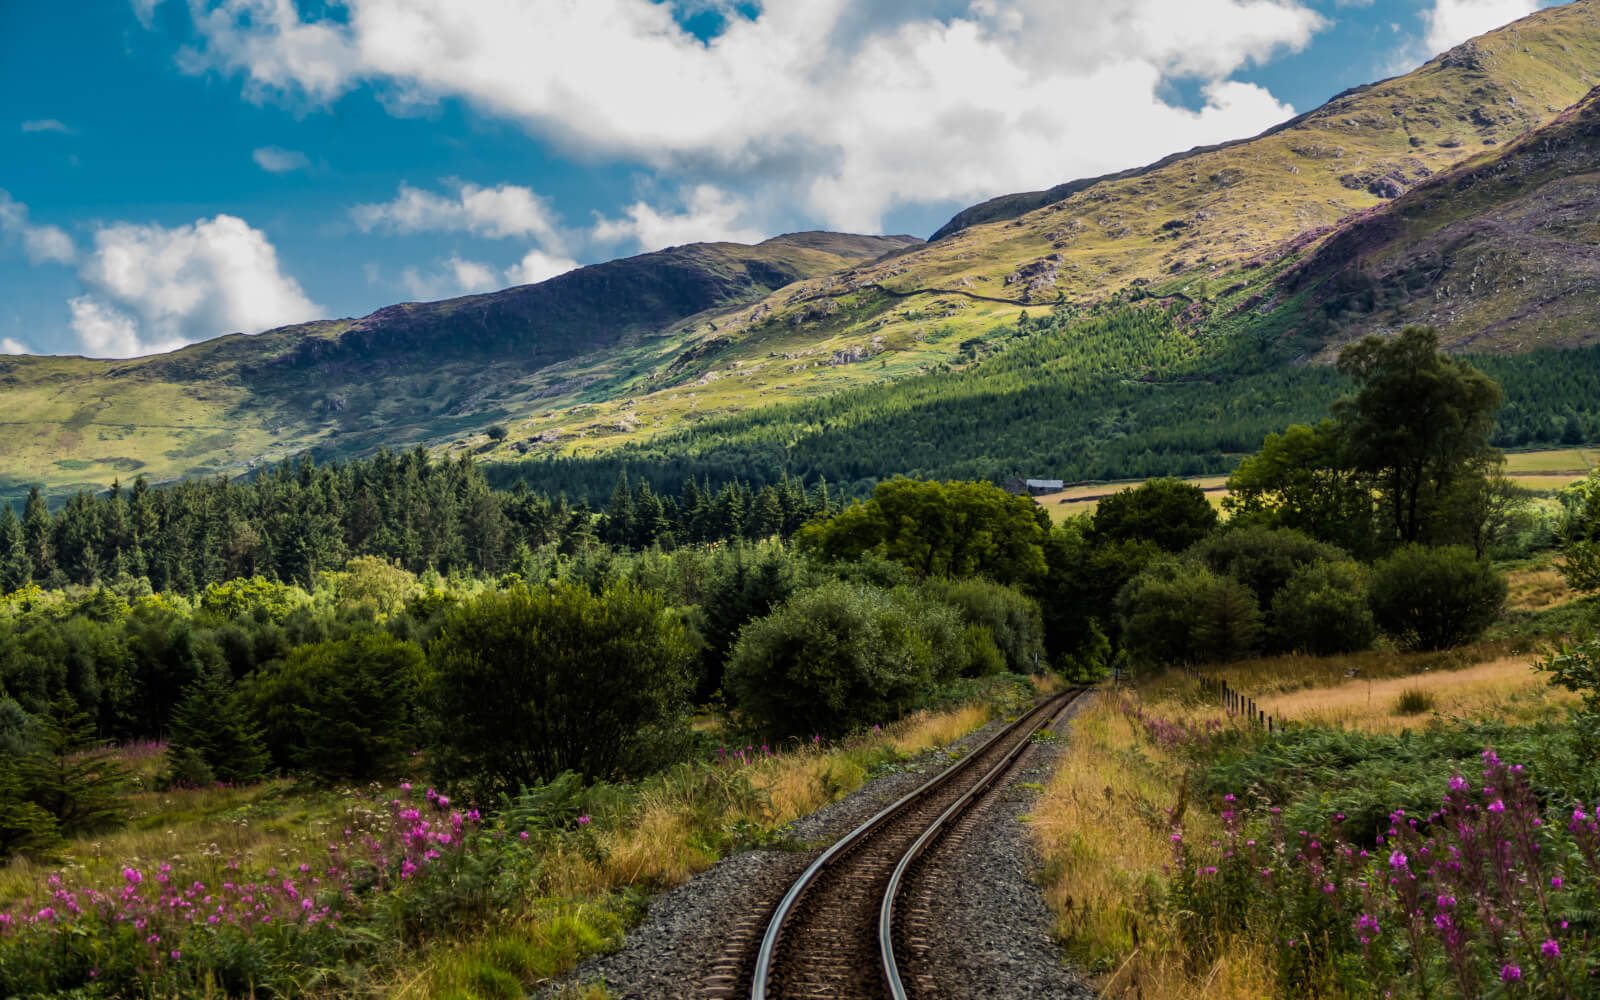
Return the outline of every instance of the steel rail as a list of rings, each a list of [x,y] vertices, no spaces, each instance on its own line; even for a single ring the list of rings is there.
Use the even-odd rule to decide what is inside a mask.
[[[780,937],[787,921],[798,902],[822,872],[842,854],[864,841],[900,812],[964,772],[986,751],[1025,728],[1029,736],[1082,691],[1070,691],[1057,696],[1037,706],[969,752],[963,759],[880,811],[830,847],[809,866],[788,890],[770,920],[760,946],[752,979],[751,1000],[769,1000],[768,989]]]
[[[986,774],[933,821],[903,855],[893,872],[883,894],[879,917],[878,934],[880,953],[885,981],[891,1000],[909,1000],[909,995],[903,983],[894,952],[893,929],[894,905],[902,883],[911,866],[944,831],[949,824],[963,812],[1004,774],[1030,744],[1032,736],[1057,716],[1082,692],[1074,692],[1058,707],[1044,715]]]

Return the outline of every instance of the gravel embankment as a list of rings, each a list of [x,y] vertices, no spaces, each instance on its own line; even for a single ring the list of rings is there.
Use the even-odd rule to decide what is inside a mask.
[[[724,996],[748,996],[747,987],[726,975],[756,948],[769,915],[790,885],[821,849],[949,764],[951,751],[925,754],[904,771],[881,775],[845,798],[791,824],[788,834],[815,849],[802,852],[755,850],[728,857],[690,881],[656,898],[621,950],[586,961],[565,978],[545,985],[534,996],[546,1000],[576,995],[578,986],[601,982],[612,996],[629,1000],[696,1000]],[[1060,747],[1038,743],[1030,748],[998,794],[975,809],[975,819],[961,838],[947,877],[960,888],[941,904],[940,918],[952,951],[939,966],[939,979],[962,991],[940,993],[951,998],[1093,997],[1061,962],[1050,935],[1051,918],[1031,874],[1039,867],[1019,818],[1026,810],[1032,794],[1016,785],[1046,780]],[[952,748],[964,750],[987,737],[999,725],[998,721],[970,734]]]

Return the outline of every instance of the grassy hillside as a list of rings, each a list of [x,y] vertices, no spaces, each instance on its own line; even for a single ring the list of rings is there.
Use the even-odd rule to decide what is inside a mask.
[[[1288,292],[1310,287],[1335,343],[1369,330],[1422,322],[1439,327],[1444,344],[1460,350],[1520,351],[1538,347],[1594,344],[1600,336],[1600,89],[1596,90],[1550,125],[1431,179],[1399,198],[1352,221],[1323,243],[1284,283]]]
[[[230,335],[164,355],[126,361],[57,357],[0,357],[0,397],[7,420],[0,442],[0,496],[13,495],[37,481],[58,493],[144,473],[154,479],[237,472],[312,448],[334,454],[349,454],[383,443],[393,446],[444,439],[538,405],[540,398],[584,399],[630,373],[630,353],[648,349],[686,318],[750,301],[799,278],[825,273],[920,242],[914,239],[801,232],[753,245],[695,244],[584,268],[536,285],[438,302],[394,305],[361,319],[303,324],[252,336]],[[605,364],[580,360],[604,354]]]
[[[974,360],[972,348],[1029,311],[1149,294],[1212,316],[1219,306],[1243,313],[1231,324],[1252,342],[1270,330],[1278,362],[1308,357],[1320,348],[1329,326],[1307,323],[1306,298],[1292,268],[1348,219],[1391,203],[1394,197],[1555,121],[1600,78],[1600,19],[1588,0],[1538,13],[1443,54],[1411,74],[1354,90],[1255,139],[1179,154],[1146,168],[1054,190],[990,203],[960,215],[934,242],[860,267],[790,285],[759,302],[685,332],[688,349],[658,356],[649,378],[634,379],[619,398],[533,413],[491,457],[511,461],[524,454],[590,456],[777,402],[813,400],[845,389],[868,388]],[[1491,328],[1468,344],[1473,351],[1586,342],[1578,335],[1505,340]],[[1178,332],[1198,330],[1198,315],[1176,317]],[[1050,452],[1013,456],[1049,465]],[[456,448],[477,450],[488,442],[466,438]],[[909,457],[898,469],[924,468]]]
[[[1600,77],[1600,19],[1591,0],[1542,11],[1453,49],[1408,75],[1357,88],[1256,138],[1175,155],[1145,168],[989,202],[958,215],[935,242],[798,233],[752,247],[698,244],[580,270],[539,285],[210,342],[163,357],[124,362],[24,358],[0,360],[5,412],[26,415],[0,438],[0,496],[38,480],[59,492],[141,472],[156,478],[235,472],[309,449],[335,456],[418,443],[503,463],[663,453],[706,455],[712,441],[740,456],[759,441],[763,466],[786,466],[808,448],[822,449],[811,465],[861,479],[915,469],[1025,473],[1070,467],[1086,478],[1135,474],[1182,455],[1173,472],[1218,469],[1261,428],[1325,403],[1318,376],[1279,369],[1315,357],[1344,335],[1415,319],[1441,322],[1456,345],[1480,353],[1593,343],[1593,101],[1571,111]],[[1053,312],[1051,352],[1012,372],[978,366],[1007,346],[1027,311]],[[1127,344],[1108,345],[1104,318],[1122,302],[1162,317]],[[1553,412],[1513,394],[1521,444],[1547,440],[1548,422],[1589,417]],[[1241,414],[1237,435],[1162,437],[1193,421],[1192,406]],[[805,416],[835,412],[825,400],[847,390],[861,437],[814,445],[845,424]],[[1312,392],[1253,410],[1249,393]],[[1002,423],[1008,454],[981,438]],[[510,430],[502,441],[483,433],[497,423]],[[974,374],[958,391],[945,375]]]

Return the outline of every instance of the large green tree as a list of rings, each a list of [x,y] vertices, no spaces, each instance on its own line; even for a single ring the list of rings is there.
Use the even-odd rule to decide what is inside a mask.
[[[659,738],[681,723],[691,680],[693,648],[680,621],[656,595],[624,583],[595,594],[585,588],[563,584],[547,589],[521,586],[481,596],[455,609],[429,648],[425,698],[431,713],[429,742],[433,763],[442,777],[465,782],[481,793],[512,792],[572,769],[590,779],[643,770],[651,753],[660,753]]]
[[[831,560],[850,560],[868,553],[900,563],[922,578],[984,576],[1005,584],[1024,584],[1039,579],[1047,571],[1043,548],[1049,526],[1048,515],[1031,498],[1012,495],[988,483],[952,481],[944,483],[898,478],[877,485],[872,499],[845,509],[829,520],[805,526],[796,536],[796,544]]]
[[[1341,352],[1337,368],[1358,386],[1355,395],[1335,402],[1333,411],[1340,424],[1347,466],[1373,482],[1396,539],[1401,543],[1451,541],[1452,530],[1445,514],[1462,490],[1470,489],[1500,462],[1500,453],[1488,443],[1503,396],[1498,384],[1473,366],[1439,352],[1437,332],[1428,327],[1409,327],[1390,339],[1371,335]]]

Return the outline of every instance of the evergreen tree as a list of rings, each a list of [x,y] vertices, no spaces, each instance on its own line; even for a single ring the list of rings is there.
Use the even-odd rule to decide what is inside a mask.
[[[36,581],[45,581],[56,568],[51,545],[51,518],[39,487],[36,485],[30,488],[25,504],[22,525],[25,554],[29,562],[31,578]]]
[[[92,719],[64,696],[56,701],[47,716],[39,720],[37,740],[33,751],[24,757],[17,769],[25,797],[54,817],[56,829],[68,834],[104,829],[120,823],[120,793],[127,781],[127,773],[104,742],[96,739]]]
[[[0,503],[0,593],[16,591],[29,582],[31,568],[24,545],[22,525],[10,503]]]
[[[221,671],[209,671],[187,688],[172,714],[171,735],[168,746],[169,764],[173,779],[195,784],[204,784],[214,780],[235,783],[257,781],[266,773],[270,762],[262,731],[255,723],[242,697],[229,685]]]

